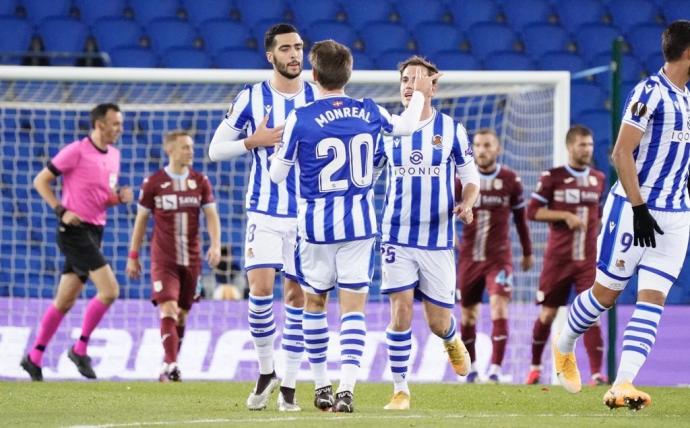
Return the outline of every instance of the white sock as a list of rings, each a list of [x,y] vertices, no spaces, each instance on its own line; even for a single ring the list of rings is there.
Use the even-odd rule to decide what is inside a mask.
[[[395,331],[389,328],[386,331],[386,339],[389,361],[394,384],[394,393],[403,392],[409,395],[410,393],[407,381],[408,365],[411,352],[411,329],[403,331]]]
[[[653,304],[644,302],[638,302],[634,311],[626,327],[623,338],[623,348],[616,379],[614,383],[616,385],[625,382],[633,382],[643,364],[646,360],[655,342],[658,325],[663,311],[663,306]]]
[[[296,385],[296,380],[304,351],[303,324],[303,308],[298,308],[285,305],[285,320],[283,328],[282,342],[281,345],[285,353],[286,363],[285,373],[281,382],[281,386],[294,389]]]
[[[276,332],[276,327],[273,314],[273,295],[265,296],[254,296],[250,294],[248,312],[249,328],[257,354],[260,374],[271,374],[274,370],[274,343]]]
[[[337,392],[348,391],[354,392],[358,372],[365,345],[366,331],[366,326],[364,314],[360,312],[350,312],[342,315],[341,320],[340,342],[341,348],[341,359],[340,382]]]
[[[328,323],[325,312],[317,313],[305,311],[303,313],[303,328],[304,346],[307,354],[315,384],[315,390],[331,384],[327,372],[327,363],[326,358],[329,338],[328,327]]]
[[[565,354],[574,352],[577,339],[598,321],[602,313],[608,310],[595,299],[591,288],[577,296],[569,308],[568,313],[567,321],[558,339],[557,346],[559,351]]]

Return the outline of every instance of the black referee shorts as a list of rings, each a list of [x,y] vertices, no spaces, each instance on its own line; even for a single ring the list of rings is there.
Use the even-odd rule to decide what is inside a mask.
[[[99,226],[86,223],[82,223],[77,226],[66,225],[59,222],[58,226],[57,243],[65,258],[65,262],[62,274],[75,273],[83,283],[87,281],[90,271],[98,269],[107,264],[100,248],[103,234],[103,226]]]

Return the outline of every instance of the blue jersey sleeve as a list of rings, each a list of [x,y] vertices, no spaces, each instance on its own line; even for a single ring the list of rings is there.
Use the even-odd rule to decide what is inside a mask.
[[[253,118],[251,112],[251,87],[248,86],[238,93],[225,116],[224,123],[238,131],[246,131],[247,127],[250,123],[253,127]]]

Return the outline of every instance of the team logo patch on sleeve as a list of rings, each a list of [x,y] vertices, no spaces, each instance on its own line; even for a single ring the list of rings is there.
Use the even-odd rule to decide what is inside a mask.
[[[637,101],[631,105],[631,114],[636,117],[641,117],[645,116],[647,112],[647,105],[639,101]]]

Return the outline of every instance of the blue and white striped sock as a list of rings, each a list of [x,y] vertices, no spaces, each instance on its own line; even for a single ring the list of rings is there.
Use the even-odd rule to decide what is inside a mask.
[[[407,382],[407,376],[409,360],[411,352],[412,335],[410,329],[400,332],[388,328],[386,331],[386,341],[388,350],[388,354],[394,385],[394,393],[403,392],[410,394]]]
[[[329,336],[328,327],[328,323],[325,312],[318,313],[312,312],[303,311],[303,327],[304,347],[307,354],[315,384],[315,390],[331,384],[327,372],[327,355]]]
[[[348,391],[354,392],[358,372],[365,345],[366,331],[365,315],[360,312],[350,312],[341,316],[340,346],[341,350],[341,361],[340,382],[337,392]]]
[[[646,360],[655,342],[658,325],[664,308],[665,307],[645,302],[638,302],[634,311],[626,327],[623,338],[623,347],[615,384],[626,382],[633,382],[643,364]]]
[[[265,296],[255,296],[250,294],[249,299],[248,312],[249,328],[257,354],[260,374],[271,374],[274,370],[274,342],[276,334],[276,327],[273,314],[273,295]]]
[[[441,336],[439,336],[439,337],[446,342],[453,341],[457,332],[457,323],[455,318],[451,313],[450,320],[450,326],[448,330]]]
[[[281,386],[295,389],[297,375],[299,370],[304,348],[304,342],[302,326],[303,316],[303,308],[293,307],[285,304],[285,321],[283,326],[282,341],[281,346],[285,353],[286,363],[285,373],[281,382]]]
[[[564,354],[574,352],[577,339],[596,323],[602,314],[609,309],[598,302],[594,296],[591,288],[577,296],[569,308],[568,313],[567,322],[562,331],[558,339],[557,345],[560,352]]]

